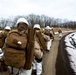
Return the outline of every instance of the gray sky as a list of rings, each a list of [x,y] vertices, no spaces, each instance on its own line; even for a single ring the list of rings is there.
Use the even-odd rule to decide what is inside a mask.
[[[76,21],[76,9],[75,11],[76,5],[76,0],[0,0],[0,19],[1,17],[8,18],[10,16],[22,15],[26,15],[25,16],[30,14],[43,15],[43,14],[50,17],[58,18],[71,20]]]

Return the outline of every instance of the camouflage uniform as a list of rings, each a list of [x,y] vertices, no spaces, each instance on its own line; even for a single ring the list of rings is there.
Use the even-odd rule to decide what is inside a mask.
[[[45,40],[47,41],[51,39],[49,37],[45,35],[40,32],[40,25],[39,24],[35,24],[34,27],[35,31],[34,42],[34,46],[35,54],[33,64],[33,72],[37,71],[36,72],[36,75],[41,75],[42,73],[42,64],[43,52],[47,50],[47,48]]]

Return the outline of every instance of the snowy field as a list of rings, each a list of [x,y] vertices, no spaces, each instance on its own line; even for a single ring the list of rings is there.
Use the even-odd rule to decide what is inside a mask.
[[[74,71],[76,75],[76,32],[75,32],[73,33],[72,33],[66,36],[64,40],[65,42],[66,48],[65,48],[68,53],[68,57],[70,61],[70,63],[71,67]]]

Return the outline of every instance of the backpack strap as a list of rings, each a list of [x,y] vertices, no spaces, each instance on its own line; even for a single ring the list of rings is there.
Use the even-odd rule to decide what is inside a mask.
[[[33,58],[34,52],[34,29],[33,28],[29,28],[28,30],[27,39],[28,37],[27,43],[28,41],[26,52],[26,62],[24,68],[26,69],[30,69],[32,65]]]
[[[46,50],[47,48],[46,43],[41,33],[42,32],[38,32],[36,35],[38,36],[40,43],[43,48],[43,50]]]

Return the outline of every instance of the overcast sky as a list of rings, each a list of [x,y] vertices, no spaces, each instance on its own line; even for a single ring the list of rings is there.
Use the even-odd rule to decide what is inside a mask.
[[[25,15],[25,16],[30,14],[43,15],[43,14],[49,17],[51,17],[65,19],[76,21],[76,0],[0,0],[0,18],[3,17],[5,18],[10,16]]]

